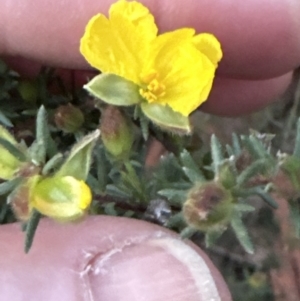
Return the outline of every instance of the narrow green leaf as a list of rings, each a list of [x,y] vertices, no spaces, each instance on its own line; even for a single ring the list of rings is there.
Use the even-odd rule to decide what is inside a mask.
[[[247,204],[237,203],[239,204],[235,204],[234,207],[236,211],[241,212],[252,212],[256,209],[252,206]]]
[[[230,145],[226,144],[226,150],[229,157],[236,155],[235,154],[233,149]]]
[[[237,178],[237,183],[238,185],[242,185],[244,184],[254,176],[260,175],[266,171],[266,161],[265,159],[261,159],[254,162],[240,173],[240,174]]]
[[[0,113],[0,124],[1,122],[4,126],[9,127],[13,127],[13,125],[9,118],[5,116],[3,112],[1,110]]]
[[[41,217],[41,215],[37,210],[33,209],[30,216],[29,220],[26,225],[25,241],[25,245],[24,247],[25,253],[28,253],[32,245],[37,228]]]
[[[183,150],[180,155],[180,160],[184,167],[182,168],[184,172],[191,182],[194,182],[192,183],[199,181],[204,182],[205,180],[205,178],[203,174],[198,166],[190,154],[187,150]]]
[[[232,145],[234,153],[235,157],[236,156],[240,155],[241,151],[242,151],[241,148],[240,142],[238,137],[234,132],[232,135],[232,144],[234,145]]]
[[[4,195],[10,192],[18,186],[22,182],[22,178],[15,178],[9,181],[4,182],[0,184],[0,195]]]
[[[271,195],[262,189],[258,187],[259,188],[254,188],[254,192],[259,196],[270,206],[274,209],[278,209],[278,205],[276,201],[271,197]]]
[[[189,227],[187,227],[183,229],[180,233],[181,238],[186,239],[190,239],[197,231],[196,229]]]
[[[49,130],[49,126],[47,120],[47,113],[44,106],[41,106],[39,110],[38,111],[36,121],[36,145],[34,156],[34,160],[39,163],[44,163],[46,158],[47,148],[48,139],[50,135]]]
[[[20,161],[24,162],[27,159],[25,153],[18,148],[17,145],[15,145],[9,141],[4,139],[5,138],[0,137],[0,145],[2,146],[16,158]]]
[[[162,190],[157,191],[158,195],[166,197],[169,200],[176,203],[178,205],[182,205],[185,200],[186,200],[186,196],[187,192],[179,189],[162,189]]]
[[[134,83],[114,74],[100,74],[92,79],[88,84],[84,85],[84,88],[90,93],[97,98],[109,104],[119,106],[129,106],[140,103],[143,100],[139,92],[140,87]]]
[[[216,242],[219,238],[224,232],[226,229],[225,227],[214,231],[209,231],[205,233],[205,246],[208,248],[212,247]]]
[[[47,162],[44,166],[42,170],[42,174],[45,175],[46,175],[50,172],[58,167],[63,161],[63,155],[60,153],[58,153]]]
[[[117,186],[112,184],[108,184],[106,187],[106,190],[107,194],[116,197],[123,198],[127,198],[131,197],[131,195],[122,189],[118,187]]]
[[[164,130],[180,135],[186,135],[191,133],[191,128],[189,118],[179,113],[172,110],[169,106],[165,106],[157,104],[143,102],[141,105],[141,108],[144,114],[155,124]]]
[[[95,157],[97,172],[97,189],[104,194],[106,186],[108,182],[108,178],[109,168],[108,164],[109,164],[106,158],[105,151],[105,150],[102,144],[96,149],[95,153]]]
[[[297,238],[300,238],[300,208],[298,203],[290,203],[289,206],[290,218],[294,226],[295,234]]]
[[[93,148],[97,139],[98,139],[101,131],[97,130],[86,136],[81,140],[74,145],[67,159],[60,168],[56,174],[58,176],[72,176],[79,180],[85,181],[87,177],[90,168],[92,153]]]
[[[145,141],[147,141],[149,137],[149,120],[142,115],[140,118],[140,123],[142,135]]]
[[[237,238],[247,253],[253,254],[254,252],[254,248],[251,240],[249,236],[248,232],[243,223],[239,214],[234,214],[231,220],[231,225],[235,233]]]
[[[182,212],[180,212],[171,216],[167,223],[167,227],[170,228],[179,228],[185,226],[187,226],[186,225]]]
[[[270,155],[260,140],[255,137],[251,135],[252,136],[241,136],[241,138],[247,149],[250,153],[255,159],[270,158]]]
[[[213,164],[213,168],[215,173],[217,174],[219,170],[219,167],[224,158],[223,156],[221,143],[220,142],[214,133],[211,137],[211,149]]]
[[[105,203],[104,211],[106,215],[113,216],[118,216],[118,214],[115,208],[115,204],[116,205],[114,202],[110,202],[106,204]]]
[[[297,125],[296,135],[295,144],[293,155],[298,158],[300,158],[300,118],[298,118]]]
[[[5,203],[3,204],[2,204],[0,212],[0,224],[3,224],[7,215],[7,212],[8,214],[10,208],[9,204]]]

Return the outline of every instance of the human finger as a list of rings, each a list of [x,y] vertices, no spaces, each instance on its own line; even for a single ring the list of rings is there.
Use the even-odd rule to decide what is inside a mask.
[[[131,219],[122,218],[102,217],[88,217],[83,223],[62,225],[43,219],[38,229],[30,254],[24,254],[22,248],[23,235],[18,224],[0,226],[0,238],[2,242],[0,252],[0,287],[3,300],[43,300],[47,301],[58,300],[70,301],[85,300],[115,301],[120,300],[136,300],[155,301],[161,300],[204,301],[209,300],[230,301],[231,297],[221,276],[203,252],[193,244],[185,242],[172,232],[155,225]]]
[[[292,81],[293,73],[291,72],[276,78],[262,80],[243,80],[224,78],[216,78],[213,88],[207,101],[199,108],[208,113],[218,115],[231,117],[236,116],[245,115],[263,108],[269,104],[279,99],[288,88]]]
[[[300,4],[299,0],[275,0],[271,3],[267,0],[242,1],[236,0],[222,1],[166,0],[141,0],[144,4],[148,6],[155,16],[161,32],[175,29],[184,26],[193,27],[199,32],[210,32],[214,34],[220,39],[224,52],[224,57],[220,65],[219,73],[224,76],[239,78],[270,78],[284,74],[294,69],[300,65]],[[79,52],[79,41],[84,32],[85,25],[93,15],[100,12],[107,14],[109,7],[114,1],[110,0],[97,1],[89,0],[42,1],[22,0],[1,0],[0,5],[0,53],[15,56],[30,58],[48,65],[80,69],[89,67]]]

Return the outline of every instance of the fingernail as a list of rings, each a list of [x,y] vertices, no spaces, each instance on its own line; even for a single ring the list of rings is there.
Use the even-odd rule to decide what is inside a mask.
[[[137,301],[159,301],[164,300],[181,301],[221,301],[219,293],[213,276],[210,269],[203,258],[189,245],[182,240],[169,237],[151,239],[138,243],[128,243],[123,246],[98,255],[91,260],[85,270],[84,281],[90,300],[117,301],[124,300]]]

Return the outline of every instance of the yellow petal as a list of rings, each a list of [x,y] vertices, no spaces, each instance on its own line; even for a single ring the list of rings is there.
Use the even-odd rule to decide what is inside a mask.
[[[139,84],[139,76],[142,67],[147,59],[149,50],[149,44],[155,39],[157,32],[157,28],[154,21],[154,17],[150,13],[148,9],[138,2],[129,2],[121,0],[112,5],[110,9],[110,18],[108,19],[104,16],[100,14],[96,15],[89,21],[84,35],[81,40],[80,51],[86,59],[91,65],[105,73],[112,73],[118,75]]]
[[[157,38],[154,44],[155,54],[156,55],[151,64],[146,67],[150,70],[156,70],[155,79],[148,77],[153,81],[159,82],[155,86],[164,87],[164,93],[160,93],[155,101],[153,96],[152,101],[165,105],[168,105],[175,111],[187,116],[194,110],[204,101],[206,100],[209,93],[216,68],[210,60],[196,48],[192,40],[193,30],[183,29],[163,35]],[[144,69],[144,74],[148,73]],[[151,83],[147,86],[151,88]],[[181,39],[177,38],[181,35]]]
[[[193,41],[198,50],[207,56],[207,57],[215,66],[221,59],[223,54],[222,53],[221,46],[219,42],[214,35],[206,33],[203,33],[198,35],[193,38]]]

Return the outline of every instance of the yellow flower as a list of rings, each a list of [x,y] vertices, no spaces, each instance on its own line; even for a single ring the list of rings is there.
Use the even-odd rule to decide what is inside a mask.
[[[60,221],[68,221],[75,220],[83,216],[89,207],[92,199],[91,189],[86,185],[84,181],[78,180],[71,176],[66,176],[64,177],[58,177],[46,178],[37,183],[32,189],[30,196],[30,207],[34,208],[44,215]]]
[[[196,35],[194,29],[186,28],[181,29],[159,35],[154,19],[147,8],[140,3],[133,1],[120,0],[111,6],[109,13],[109,19],[101,14],[96,15],[89,21],[84,35],[81,40],[80,51],[89,63],[103,73],[115,74],[134,83],[139,86],[139,93],[142,98],[142,102],[157,105],[168,106],[174,111],[187,116],[207,99],[211,89],[216,68],[222,56],[221,48],[217,39],[212,35],[207,33]]]

